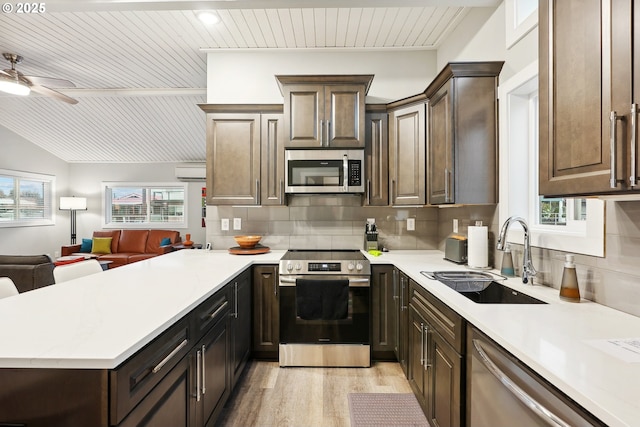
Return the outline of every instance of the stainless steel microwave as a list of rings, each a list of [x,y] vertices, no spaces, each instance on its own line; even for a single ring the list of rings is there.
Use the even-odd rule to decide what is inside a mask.
[[[292,149],[285,151],[285,192],[291,194],[338,193],[364,193],[364,149],[352,149],[310,150]]]

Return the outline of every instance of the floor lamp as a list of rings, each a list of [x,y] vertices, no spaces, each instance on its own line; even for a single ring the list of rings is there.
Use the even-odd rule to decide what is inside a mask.
[[[71,244],[76,244],[76,211],[81,210],[87,210],[86,198],[82,197],[60,197],[59,210],[66,210],[70,211],[71,233]]]

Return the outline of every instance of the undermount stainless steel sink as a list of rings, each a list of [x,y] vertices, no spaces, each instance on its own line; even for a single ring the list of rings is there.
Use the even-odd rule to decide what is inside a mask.
[[[483,290],[474,292],[460,292],[460,294],[477,303],[490,304],[547,304],[547,303],[538,299],[512,289],[497,282],[493,281]]]

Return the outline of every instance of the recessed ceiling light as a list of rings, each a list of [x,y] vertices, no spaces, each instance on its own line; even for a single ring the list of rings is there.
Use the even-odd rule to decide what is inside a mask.
[[[220,17],[219,16],[216,12],[212,11],[201,11],[197,13],[197,15],[198,19],[202,22],[207,25],[213,25],[219,22],[220,21]]]

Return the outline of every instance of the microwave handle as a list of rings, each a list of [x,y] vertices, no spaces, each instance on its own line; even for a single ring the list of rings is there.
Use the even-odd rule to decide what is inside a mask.
[[[346,155],[343,155],[343,190],[344,192],[348,192],[349,179],[348,156],[348,155],[344,154]]]

